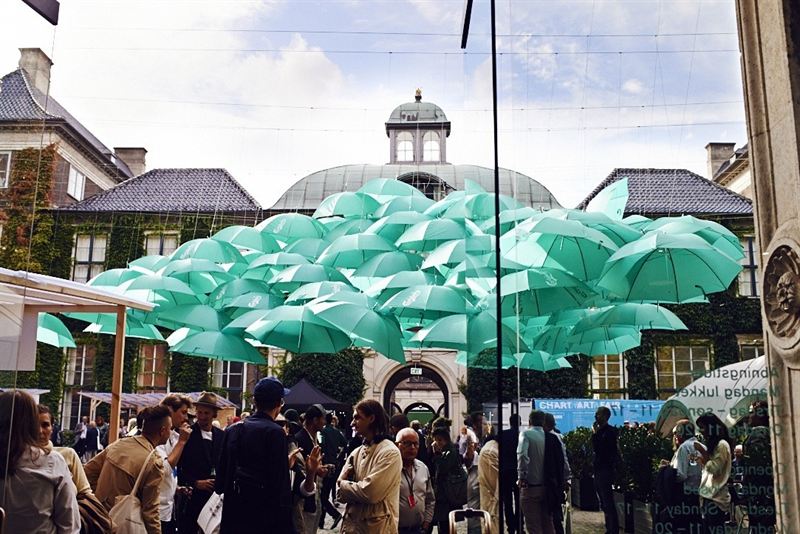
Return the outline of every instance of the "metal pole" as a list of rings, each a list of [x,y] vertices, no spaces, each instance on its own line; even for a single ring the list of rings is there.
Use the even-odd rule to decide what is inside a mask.
[[[124,361],[125,340],[126,332],[126,307],[120,304],[117,308],[115,343],[115,347],[112,376],[112,391],[110,421],[110,426],[108,434],[108,443],[109,445],[117,439],[120,425],[121,405],[121,395]]]

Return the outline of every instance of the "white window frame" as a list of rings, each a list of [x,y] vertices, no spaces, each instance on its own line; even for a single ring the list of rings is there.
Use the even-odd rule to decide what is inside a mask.
[[[147,255],[156,254],[166,256],[172,254],[180,245],[180,233],[176,231],[167,231],[163,232],[145,232],[145,251]],[[175,241],[175,247],[171,250],[165,250],[165,237],[174,237]],[[158,238],[158,251],[154,252],[150,251],[149,241],[154,238]]]
[[[428,162],[438,162],[441,158],[441,138],[438,132],[428,131],[423,136],[423,161]]]
[[[738,295],[747,297],[759,298],[759,283],[758,260],[759,252],[755,236],[751,235],[744,235],[740,237],[740,242],[744,250],[745,257],[740,260],[742,270],[738,276]]]
[[[244,401],[247,382],[248,364],[243,362],[236,362],[216,360],[213,365],[213,382],[215,387],[221,388],[226,390],[226,397],[229,397],[230,391],[235,391],[240,394],[243,405]],[[239,375],[239,372],[231,373],[231,364],[241,364],[241,387],[232,389],[231,384],[231,378],[235,375]]]
[[[75,235],[72,254],[73,262],[71,280],[85,283],[93,277],[103,272],[106,258],[106,254],[108,246],[108,234],[99,234],[84,233]],[[88,258],[85,260],[78,260],[78,246],[79,240],[84,237],[89,237]],[[88,266],[86,279],[76,279],[76,273],[78,265],[84,265]],[[104,244],[102,258],[95,257],[98,247],[95,246],[95,242],[100,239],[104,240]],[[93,272],[93,267],[99,266],[99,271]]]
[[[157,370],[159,361],[158,347],[162,345],[154,343],[140,343],[140,349],[139,358],[141,362],[141,367],[137,379],[137,387],[144,389],[155,390],[161,390],[165,388],[156,384],[156,379],[159,374]],[[149,369],[144,368],[148,358],[149,355],[152,363]],[[144,383],[141,379],[146,376],[149,377],[149,383]],[[166,382],[166,389],[169,390],[168,372],[165,382]],[[164,361],[166,357],[166,350],[160,359]],[[146,354],[149,350],[150,354]]]
[[[690,368],[689,373],[690,379],[687,385],[699,376],[705,373],[711,369],[713,355],[710,343],[700,342],[691,342],[686,344],[670,345],[660,345],[655,347],[654,362],[654,370],[657,394],[676,391],[685,386],[685,385],[678,386],[678,376],[686,376],[682,371],[680,374],[676,371],[676,349],[685,348],[689,350],[689,356]],[[659,359],[659,349],[670,349],[672,368],[671,378],[672,386],[666,387],[661,385],[661,374],[658,369]],[[703,360],[694,356],[694,351],[700,349],[704,349],[708,359]],[[706,364],[701,370],[700,365],[696,366],[695,362],[703,362]]]
[[[86,175],[77,169],[72,165],[70,164],[67,188],[67,193],[74,199],[79,201],[83,200],[85,193]]]
[[[86,384],[87,368],[91,371],[91,375],[94,382],[94,361],[87,366],[87,351],[90,347],[87,345],[77,345],[77,347],[68,349],[68,360],[67,375],[65,385],[69,386],[90,387],[94,388],[94,383],[90,384]],[[75,380],[77,373],[80,377],[78,381]],[[95,359],[97,354],[95,350]]]
[[[414,162],[415,158],[414,135],[410,132],[402,131],[397,133],[396,138],[395,157],[397,162]],[[409,150],[407,147],[410,147],[410,158],[408,158]]]
[[[0,165],[0,188],[8,188],[11,168],[12,151],[0,151],[0,156],[4,155],[8,156],[5,165],[5,170]]]
[[[603,398],[627,398],[627,371],[626,360],[624,353],[618,354],[605,355],[593,357],[589,368],[591,391],[594,398],[601,398],[601,395],[607,395]],[[617,360],[611,363],[619,363],[619,375],[612,378],[619,378],[621,388],[610,388],[608,383],[609,379],[608,370],[608,366],[609,360]],[[603,368],[605,372],[602,374],[594,367],[597,362],[603,362]]]

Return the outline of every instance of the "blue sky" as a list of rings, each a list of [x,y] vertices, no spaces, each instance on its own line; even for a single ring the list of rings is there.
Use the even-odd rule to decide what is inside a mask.
[[[385,163],[389,156],[383,123],[396,105],[412,99],[417,86],[423,89],[423,98],[440,104],[453,124],[447,148],[449,162],[492,166],[490,47],[487,1],[476,1],[468,51],[459,50],[463,0],[212,0],[175,1],[63,0],[60,25],[54,30],[19,0],[8,0],[0,18],[0,72],[14,70],[20,47],[40,47],[54,59],[51,93],[109,146],[146,146],[149,167],[225,167],[267,207],[292,183],[315,170],[348,163]],[[500,164],[540,180],[566,206],[574,206],[615,167],[680,167],[706,175],[705,145],[710,141],[746,142],[734,4],[732,0],[601,1],[509,0],[498,2],[500,117]]]

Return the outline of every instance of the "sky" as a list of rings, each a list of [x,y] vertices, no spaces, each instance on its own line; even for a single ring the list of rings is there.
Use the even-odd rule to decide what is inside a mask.
[[[50,26],[20,0],[5,0],[0,8],[0,74],[16,69],[21,47],[39,47],[53,59],[50,93],[109,147],[146,147],[148,167],[225,167],[264,207],[270,207],[291,184],[313,172],[342,164],[388,162],[389,148],[384,123],[395,106],[413,99],[415,88],[422,89],[423,100],[439,104],[453,125],[446,152],[450,163],[493,166],[491,48],[488,0],[476,0],[467,50],[459,49],[464,0],[62,0],[59,26]],[[747,142],[734,0],[497,0],[499,163],[542,182],[564,206],[573,207],[616,167],[686,168],[706,177],[706,143],[720,141],[741,145]]]

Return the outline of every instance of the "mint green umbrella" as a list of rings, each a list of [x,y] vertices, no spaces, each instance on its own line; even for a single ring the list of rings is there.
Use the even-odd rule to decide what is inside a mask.
[[[379,235],[394,242],[409,228],[415,224],[426,221],[433,220],[433,217],[414,211],[397,211],[381,218],[374,222],[365,232]]]
[[[271,293],[255,292],[249,292],[231,299],[221,308],[233,319],[237,318],[248,311],[255,310],[268,310],[284,304],[283,298]]]
[[[501,278],[501,304],[504,315],[519,315],[527,317],[546,315],[565,309],[582,307],[588,300],[595,296],[595,292],[579,279],[564,271],[556,269],[541,267],[510,273]]]
[[[200,239],[194,239],[184,243],[170,255],[170,260],[180,260],[193,258],[198,259],[206,259],[220,264],[233,263],[246,263],[242,255],[236,247],[229,243],[209,238],[204,238]]]
[[[683,233],[697,235],[713,246],[726,254],[733,259],[738,261],[745,257],[743,250],[738,237],[724,226],[714,221],[699,219],[689,215],[680,217],[663,217],[651,222],[644,227],[645,232],[659,231],[671,234],[679,234]]]
[[[323,265],[313,264],[308,264],[304,265],[296,265],[289,267],[273,276],[267,283],[275,289],[282,291],[292,291],[305,284],[314,282],[333,281],[343,282],[349,284],[348,279],[341,273],[335,269]]]
[[[348,334],[356,346],[369,347],[389,358],[402,364],[406,363],[402,342],[402,334],[399,324],[393,318],[382,315],[371,309],[348,302],[324,301],[309,304],[308,308],[313,312],[313,316],[324,324],[329,324]]]
[[[416,285],[406,288],[390,298],[381,306],[380,311],[394,313],[397,318],[404,317],[412,319],[435,319],[454,314],[472,314],[477,311],[468,299],[466,293],[449,286]]]
[[[125,333],[126,337],[159,341],[163,341],[164,339],[161,333],[153,324],[149,324],[129,315],[126,318],[126,326]],[[98,320],[87,326],[83,331],[88,333],[116,335],[116,314],[97,314]]]
[[[199,331],[220,331],[231,319],[226,315],[208,305],[182,305],[154,312],[155,317],[149,322],[151,322],[172,330],[183,327],[187,327]]]
[[[242,335],[245,331],[248,328],[257,321],[264,318],[271,310],[279,307],[283,305],[279,305],[269,309],[250,309],[245,311],[235,318],[222,328],[223,333],[234,334]]]
[[[577,221],[583,224],[587,227],[597,230],[605,235],[613,241],[616,246],[622,246],[639,238],[643,235],[641,231],[616,220],[601,212],[586,212],[579,209],[555,209],[542,212],[530,218],[528,223],[523,223],[525,228],[530,222],[547,218],[551,218],[555,219]]]
[[[544,372],[567,368],[572,368],[571,364],[564,357],[556,357],[546,352],[537,350],[534,350],[526,352],[518,353],[514,355],[516,359],[515,365],[522,369]]]
[[[340,291],[338,292],[324,295],[307,302],[308,306],[324,302],[344,302],[357,305],[365,308],[374,309],[378,307],[378,300],[368,296],[363,293],[351,291]]]
[[[450,219],[432,219],[434,220],[420,222],[412,226],[401,235],[395,243],[401,250],[429,251],[434,249],[445,242],[464,238],[475,234],[475,232],[469,228],[467,224]]]
[[[417,255],[400,251],[392,251],[378,254],[372,257],[356,268],[351,277],[358,277],[375,278],[388,276],[403,271],[414,271],[418,269],[422,263],[422,258]]]
[[[379,202],[369,195],[357,192],[349,192],[348,191],[331,194],[323,200],[315,211],[313,217],[317,219],[326,217],[339,216],[347,218],[366,218],[373,214],[380,206]]]
[[[459,351],[456,356],[455,363],[466,367],[491,370],[497,368],[496,360],[496,356],[494,352],[490,352],[478,354],[470,354],[465,351]],[[501,369],[508,369],[514,366],[517,362],[516,357],[510,354],[503,354]]]
[[[234,225],[222,229],[210,237],[213,239],[229,243],[237,247],[250,249],[267,253],[271,253],[280,251],[281,247],[277,240],[270,234],[259,230],[253,227]]]
[[[319,282],[314,282],[303,285],[286,296],[286,305],[302,304],[321,297],[331,295],[340,292],[356,292],[357,290],[347,283],[335,281],[323,281]]]
[[[310,265],[311,263],[306,257],[296,253],[278,252],[279,253],[266,254],[253,261],[241,275],[241,279],[261,280],[267,282],[273,278],[278,273],[290,266],[303,265]]]
[[[56,316],[46,313],[39,313],[36,340],[42,343],[61,348],[75,348],[76,346],[73,337],[65,325]]]
[[[395,245],[377,234],[361,234],[342,236],[333,241],[330,245],[320,256],[317,261],[318,264],[341,268],[357,268],[373,257],[385,252],[391,252],[396,250]]]
[[[423,192],[416,188],[406,183],[396,179],[369,179],[357,192],[368,195],[381,203],[389,201],[399,197],[418,198],[426,198]]]
[[[638,214],[634,214],[623,218],[621,222],[637,230],[644,231],[644,228],[652,222],[652,219]]]
[[[154,272],[158,270],[169,262],[169,257],[158,255],[146,255],[148,256],[143,256],[128,263],[129,268],[142,268]]]
[[[529,206],[519,207],[521,208],[501,210],[500,216],[501,234],[505,233],[518,223],[542,212]],[[493,216],[484,221],[479,225],[482,231],[493,235],[495,232],[495,220]]]
[[[589,356],[612,354],[618,354],[639,346],[641,342],[641,333],[636,327],[599,327],[580,333],[572,333],[568,339],[569,351],[585,354]]]
[[[316,260],[323,251],[329,246],[330,242],[324,239],[318,238],[301,238],[287,245],[283,250],[286,253],[300,254],[312,262]]]
[[[99,274],[88,281],[87,285],[98,287],[102,286],[117,287],[128,281],[141,276],[146,273],[141,270],[126,268],[116,268],[114,269],[110,269]]]
[[[435,203],[434,201],[424,196],[412,196],[410,197],[398,197],[381,204],[381,206],[374,212],[373,217],[380,218],[399,212],[413,212],[422,213]]]
[[[606,326],[614,327],[621,326],[631,326],[641,330],[687,330],[686,325],[670,310],[654,304],[630,303],[620,303],[597,311],[588,315],[576,323],[573,333],[580,333],[597,327]]]
[[[453,266],[463,261],[471,256],[477,256],[486,255],[494,252],[494,237],[487,235],[476,235],[443,243],[430,252],[422,265],[422,269],[426,269],[439,266]]]
[[[189,258],[191,259],[177,260],[171,261],[160,269],[157,274],[177,279],[183,282],[197,293],[208,294],[220,285],[236,278],[221,266],[209,260]]]
[[[352,344],[350,337],[338,328],[329,324],[326,326],[320,325],[312,310],[306,306],[281,306],[270,311],[262,318],[254,322],[246,329],[246,333],[265,344],[284,349],[293,353],[336,353]]]
[[[369,219],[359,219],[346,220],[334,228],[331,229],[326,233],[325,238],[328,242],[332,242],[337,239],[343,236],[361,234],[367,232],[374,222]]]
[[[495,217],[495,197],[494,193],[479,193],[470,195],[451,203],[443,211],[438,211],[433,208],[428,208],[427,213],[431,215],[437,215],[444,218],[459,219],[469,219],[475,221],[480,221]],[[511,197],[500,194],[500,210],[511,210],[523,207],[517,200]]]
[[[281,213],[270,217],[261,222],[254,227],[260,231],[267,233],[280,240],[288,244],[303,238],[322,238],[326,232],[325,227],[318,221],[306,215],[298,213]]]
[[[423,285],[432,285],[441,283],[444,279],[440,275],[419,271],[401,271],[386,277],[369,287],[365,292],[368,295],[375,298],[380,302],[384,302],[394,295],[407,288],[412,286]]]
[[[545,326],[537,335],[532,338],[530,346],[532,349],[546,352],[555,357],[560,357],[580,353],[570,348],[572,344],[568,341],[572,333],[573,325],[569,324],[568,325],[552,326]]]
[[[208,304],[216,309],[221,309],[227,306],[236,298],[250,293],[259,294],[274,294],[267,283],[259,280],[236,279],[220,285],[208,296]]]
[[[420,346],[447,349],[461,350],[471,354],[477,354],[487,349],[496,348],[497,344],[497,331],[496,316],[493,311],[485,310],[473,315],[459,314],[443,317],[434,321],[417,331],[411,339],[412,342],[418,342]],[[515,331],[505,325],[501,325],[504,352],[513,353],[528,349],[523,340],[519,339]]]
[[[197,294],[193,289],[183,282],[175,278],[153,274],[137,277],[122,284],[119,289],[126,295],[155,304],[168,307],[184,304],[200,304],[205,300],[205,296]]]
[[[626,301],[677,303],[687,302],[705,295],[726,290],[742,269],[741,265],[696,235],[688,234],[671,234],[655,231],[630,244],[624,246],[608,259],[597,285]]]
[[[212,331],[205,331],[191,334],[170,348],[171,351],[193,356],[197,356],[225,361],[231,361],[260,364],[264,364],[264,358],[257,349],[238,335]]]

